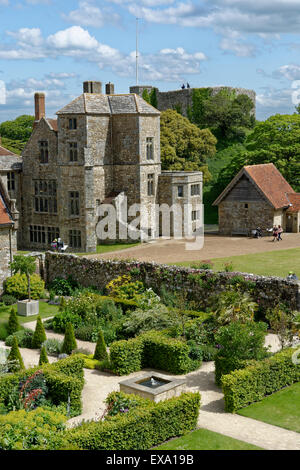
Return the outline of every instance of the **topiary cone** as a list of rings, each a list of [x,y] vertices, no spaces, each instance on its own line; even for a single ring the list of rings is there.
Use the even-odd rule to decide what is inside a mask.
[[[23,360],[18,346],[18,342],[16,337],[14,337],[13,340],[11,349],[7,359],[9,361],[15,361],[19,363],[20,369],[24,369],[25,368]],[[18,369],[19,368],[14,365],[12,367],[12,371],[16,369]]]
[[[49,361],[46,350],[45,346],[42,346],[40,354],[39,363],[39,365],[45,364],[49,363]]]
[[[66,326],[65,334],[61,352],[67,354],[71,354],[73,350],[77,348],[77,345],[74,333],[74,331],[72,323],[68,323]]]
[[[108,359],[108,356],[105,342],[102,330],[100,330],[98,334],[98,338],[94,354],[93,359],[99,360],[99,361],[103,360]]]
[[[35,331],[32,340],[32,348],[36,349],[41,347],[42,343],[47,339],[44,327],[40,315],[39,315],[37,319],[37,321]]]
[[[10,313],[8,324],[8,334],[11,335],[19,330],[20,330],[20,326],[16,310],[13,308],[11,308]]]

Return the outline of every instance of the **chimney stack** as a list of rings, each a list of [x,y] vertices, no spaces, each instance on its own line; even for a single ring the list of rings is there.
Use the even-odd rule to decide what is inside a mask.
[[[41,118],[45,117],[45,94],[43,93],[35,93],[34,100],[35,98],[35,125],[39,120],[40,122]]]
[[[109,95],[113,95],[114,93],[114,84],[110,82],[107,84],[106,85],[106,94]]]
[[[102,92],[102,82],[92,81],[87,81],[83,83],[83,93],[101,94]]]

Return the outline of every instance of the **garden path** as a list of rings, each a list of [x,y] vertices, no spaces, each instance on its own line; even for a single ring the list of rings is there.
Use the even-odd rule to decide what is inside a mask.
[[[201,408],[198,423],[199,427],[223,434],[258,446],[268,450],[300,450],[300,434],[290,431],[249,418],[224,412],[223,396],[221,389],[216,386],[214,380],[214,362],[203,363],[201,368],[184,376],[176,376],[176,378],[186,378],[186,387],[188,391],[197,391],[201,393]],[[83,411],[81,415],[70,420],[68,425],[73,426],[84,420],[90,420],[100,418],[105,409],[104,400],[110,392],[119,390],[119,381],[139,376],[142,372],[136,372],[122,378],[101,371],[84,369],[85,383],[83,394]],[[21,353],[26,367],[37,364],[39,359],[39,350],[20,348]],[[274,335],[268,335],[266,344],[270,344],[272,352],[278,350],[278,338]],[[46,333],[48,338],[55,336],[61,340],[62,336],[48,331]],[[88,343],[78,341],[78,347],[86,347]],[[96,345],[89,343],[91,353]],[[55,362],[55,358],[49,357],[50,362]],[[26,325],[34,328],[34,323]],[[0,342],[0,347],[5,347],[3,342]],[[173,376],[169,373],[162,372],[166,375]]]

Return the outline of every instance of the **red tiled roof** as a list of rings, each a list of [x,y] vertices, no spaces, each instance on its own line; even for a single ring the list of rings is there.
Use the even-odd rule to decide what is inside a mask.
[[[7,149],[1,146],[0,147],[0,156],[3,156],[16,155],[13,153]]]
[[[288,196],[289,200],[292,205],[287,211],[288,213],[295,212],[300,212],[300,193],[289,193]]]
[[[261,193],[265,196],[275,209],[280,209],[289,206],[289,200],[287,195],[296,194],[293,189],[272,162],[268,164],[264,164],[244,166],[241,170],[229,184],[212,205],[218,205],[240,179],[243,175],[247,176]]]
[[[49,123],[53,130],[57,132],[58,131],[58,127],[57,120],[55,119],[47,119],[48,123]]]
[[[5,225],[13,223],[13,222],[7,208],[0,192],[0,226],[3,225]]]
[[[271,164],[266,164],[247,166],[244,167],[246,172],[252,179],[264,194],[274,207],[275,209],[279,209],[285,207],[289,205],[289,201],[287,197],[288,193],[292,194],[296,192],[293,189],[272,162]]]

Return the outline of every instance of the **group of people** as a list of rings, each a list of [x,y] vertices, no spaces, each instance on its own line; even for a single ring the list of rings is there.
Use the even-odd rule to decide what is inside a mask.
[[[55,238],[51,244],[52,249],[59,252],[64,251],[64,244],[60,237],[56,239]]]
[[[277,225],[279,226],[274,226],[273,229],[273,241],[272,239],[273,243],[276,239],[279,243],[279,241],[282,241],[281,234],[282,236],[283,230],[281,226],[282,225]]]
[[[185,86],[184,82],[181,87],[181,89],[189,88],[188,89],[190,88],[190,84],[188,82],[186,86]]]

